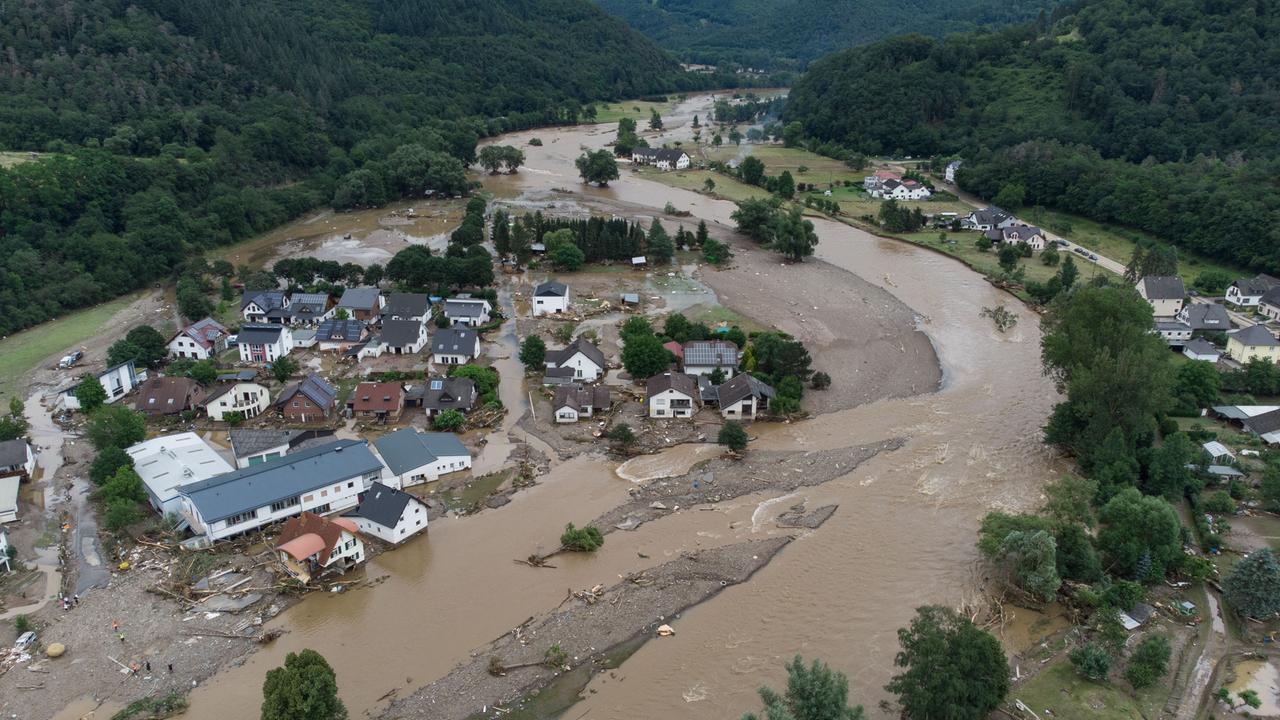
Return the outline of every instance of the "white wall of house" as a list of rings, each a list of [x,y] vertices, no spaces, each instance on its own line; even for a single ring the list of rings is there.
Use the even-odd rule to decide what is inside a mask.
[[[1147,299],[1148,303],[1152,305],[1154,317],[1171,317],[1175,316],[1181,311],[1183,304],[1183,299]]]
[[[751,396],[747,397],[732,404],[721,408],[722,417],[729,419],[741,419],[754,420],[759,411],[762,400]]]
[[[1269,303],[1259,303],[1258,308],[1260,314],[1272,320],[1280,320],[1280,306],[1274,305]]]
[[[384,345],[384,352],[391,354],[419,354],[428,341],[428,332],[425,325],[419,326],[419,335],[412,343],[405,345]]]
[[[191,358],[199,360],[204,360],[209,358],[213,354],[202,345],[186,334],[178,334],[168,345],[168,352],[171,357],[180,358]]]
[[[190,519],[194,531],[213,541],[240,534],[307,511],[324,515],[346,510],[358,505],[358,496],[373,482],[382,480],[382,473],[376,471],[362,476],[357,476],[301,494],[295,503],[268,505],[210,524],[201,519],[198,509],[184,496],[183,505]]]
[[[438,365],[457,365],[466,364],[472,359],[472,356],[464,355],[434,353],[432,356],[432,363]]]
[[[275,342],[258,345],[251,345],[247,343],[237,343],[241,362],[248,363],[269,363],[289,354],[293,348],[292,333],[288,327],[282,326],[280,334]]]
[[[236,457],[236,468],[245,468],[285,456],[288,452],[289,448],[288,442],[278,446],[260,451],[256,453],[243,457]]]
[[[556,410],[555,417],[557,423],[573,423],[579,420],[580,415],[576,407],[570,406],[564,406]]]
[[[426,505],[417,499],[413,499],[408,503],[394,527],[389,527],[358,516],[352,516],[347,518],[354,521],[357,527],[361,532],[392,544],[398,544],[421,532],[428,530],[428,511]]]
[[[314,564],[315,570],[319,570],[337,565],[353,565],[362,562],[365,557],[365,550],[363,542],[358,536],[343,528],[340,533],[338,541],[323,564],[319,563],[320,551],[299,562],[282,550],[277,550],[277,555],[285,569],[289,574],[296,577]]]
[[[694,399],[674,389],[668,389],[651,397],[648,402],[649,416],[653,418],[685,418],[692,417],[696,409]]]
[[[132,391],[147,379],[147,372],[130,373],[130,366],[126,364],[112,369],[97,376],[107,395],[105,402],[109,404],[114,403]],[[74,394],[74,387],[63,394],[61,399],[64,407],[71,410],[78,410],[81,406]]]
[[[711,366],[691,365],[685,365],[684,370],[685,374],[697,376],[710,376],[718,367],[724,371],[726,378],[730,378],[737,374],[737,369],[732,367]]]
[[[584,380],[588,382],[598,380],[604,370],[593,361],[580,352],[578,352],[557,366],[553,364],[548,364],[548,369],[555,369],[558,367],[571,367],[574,371],[574,378],[580,380]]]
[[[1258,305],[1261,299],[1261,294],[1253,295],[1246,295],[1241,292],[1239,286],[1233,285],[1227,288],[1225,295],[1225,301],[1230,304],[1246,307],[1253,307]]]
[[[1183,351],[1183,355],[1192,360],[1205,361],[1215,363],[1219,361],[1221,356],[1219,352],[1207,353],[1197,353],[1189,347],[1184,347]]]
[[[442,456],[433,461],[399,475],[391,475],[390,470],[386,474],[390,477],[383,483],[396,489],[400,489],[438,480],[441,476],[451,473],[466,470],[472,467],[472,459],[470,455],[457,455],[453,456]]]
[[[532,313],[535,317],[543,315],[561,313],[567,311],[570,301],[568,291],[565,296],[561,297],[557,296],[535,296],[533,300]]]
[[[265,411],[270,405],[270,397],[268,389],[260,384],[248,382],[237,382],[231,390],[207,404],[206,409],[208,416],[215,421],[222,421],[228,413],[240,412],[245,419],[253,418]]]
[[[18,464],[6,466],[0,466],[0,476],[12,474],[25,474],[29,477],[33,474],[36,466],[36,456],[30,443],[24,443],[25,449],[25,458],[23,462]]]

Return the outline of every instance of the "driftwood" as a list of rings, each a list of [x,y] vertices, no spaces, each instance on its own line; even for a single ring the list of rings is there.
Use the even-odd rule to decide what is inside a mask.
[[[547,559],[556,553],[545,556],[531,555],[525,559],[513,559],[514,563],[527,565],[536,568],[547,568],[556,569],[556,566],[546,562]]]

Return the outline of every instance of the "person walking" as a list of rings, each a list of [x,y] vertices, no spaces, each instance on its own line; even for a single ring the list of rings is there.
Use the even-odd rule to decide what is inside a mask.
[[[168,663],[168,673],[171,674],[174,672],[172,663]]]
[[[151,673],[152,669],[151,667],[151,663],[147,660],[145,663],[145,669],[147,673]]]

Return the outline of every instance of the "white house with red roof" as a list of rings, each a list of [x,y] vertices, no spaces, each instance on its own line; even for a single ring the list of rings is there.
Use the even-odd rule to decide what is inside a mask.
[[[228,329],[212,318],[205,318],[181,330],[169,341],[168,350],[170,357],[203,360],[208,359],[227,349],[230,333]]]

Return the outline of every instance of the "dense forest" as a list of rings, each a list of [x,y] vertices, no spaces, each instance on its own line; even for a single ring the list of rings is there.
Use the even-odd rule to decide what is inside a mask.
[[[517,128],[576,121],[586,102],[697,89],[730,82],[731,78],[684,74],[671,56],[586,0],[325,0],[270,0],[193,3],[182,0],[32,0],[0,4],[0,150],[48,153],[0,172],[0,336],[175,274],[187,257],[214,246],[246,238],[325,203],[351,207],[432,191],[459,192],[467,187],[462,173],[481,137]]]
[[[598,4],[689,62],[718,65],[729,64],[767,70],[798,70],[812,60],[833,51],[903,33],[945,34],[1026,21],[1055,6],[1058,0],[907,0],[891,3],[874,3],[863,0],[594,0]]]
[[[815,63],[792,91],[786,114],[816,144],[838,145],[860,153],[964,157],[960,185],[989,199],[1000,193],[1028,205],[1046,205],[1146,230],[1169,241],[1221,260],[1261,269],[1280,269],[1280,111],[1280,87],[1275,69],[1280,61],[1280,9],[1273,0],[1094,0],[1057,13],[1052,20],[937,40],[912,35],[838,53]]]

